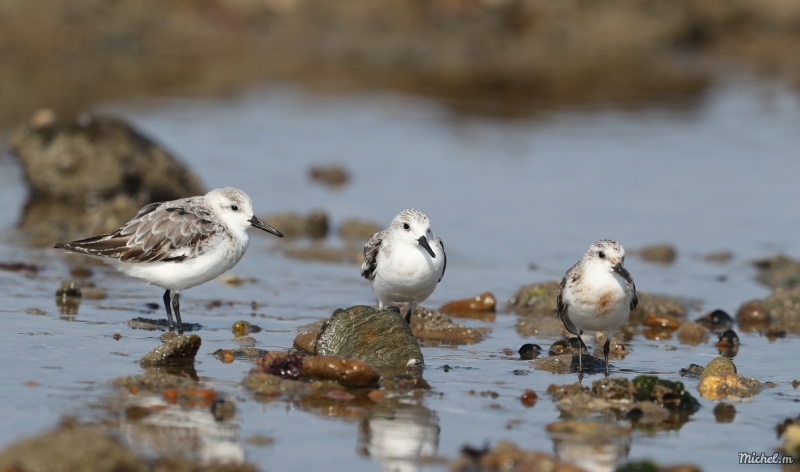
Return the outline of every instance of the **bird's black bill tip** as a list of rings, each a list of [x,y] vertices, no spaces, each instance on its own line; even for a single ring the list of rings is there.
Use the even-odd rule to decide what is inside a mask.
[[[254,216],[248,221],[251,223],[251,226],[268,232],[282,238],[283,234],[263,221],[258,218]]]
[[[621,262],[613,266],[613,271],[620,275],[626,282],[631,283],[632,283],[632,279],[629,272],[621,265]]]
[[[429,253],[432,258],[436,258],[435,254],[429,244],[426,237],[423,234],[418,240],[419,245],[420,245]]]

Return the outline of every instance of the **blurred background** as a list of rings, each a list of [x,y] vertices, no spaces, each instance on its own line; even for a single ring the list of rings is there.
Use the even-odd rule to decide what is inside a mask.
[[[800,77],[800,59],[796,53],[800,7],[792,0],[739,1],[649,0],[596,2],[515,0],[422,0],[379,2],[368,0],[191,0],[157,1],[43,0],[35,2],[4,0],[0,4],[0,127],[13,126],[43,106],[69,116],[103,101],[169,95],[192,96],[223,96],[276,80],[288,80],[344,90],[385,89],[439,98],[450,108],[459,112],[511,117],[530,116],[547,109],[591,105],[633,109],[654,102],[670,106],[685,106],[699,99],[718,79],[743,72],[796,85]]]

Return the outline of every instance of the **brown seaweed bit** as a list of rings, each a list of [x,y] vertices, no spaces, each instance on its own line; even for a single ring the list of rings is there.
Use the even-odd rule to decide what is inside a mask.
[[[291,379],[295,380],[300,378],[303,361],[302,357],[292,354],[288,354],[287,356],[274,359],[266,369],[266,373],[286,379]]]
[[[481,457],[490,451],[490,447],[487,441],[482,447],[475,447],[471,445],[467,444],[463,445],[461,449],[461,453],[466,456],[475,461],[479,460]]]
[[[10,262],[6,263],[4,262],[0,262],[0,269],[5,270],[19,272],[26,272],[37,273],[41,268],[38,266],[21,262]]]

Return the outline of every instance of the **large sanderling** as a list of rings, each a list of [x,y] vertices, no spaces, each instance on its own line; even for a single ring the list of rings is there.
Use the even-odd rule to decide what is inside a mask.
[[[373,235],[365,245],[361,276],[370,280],[381,309],[394,303],[408,303],[408,310],[405,318],[408,323],[415,307],[430,296],[443,276],[446,268],[446,256],[443,243],[431,230],[429,218],[421,211],[414,209],[407,209],[395,216],[388,228]]]
[[[175,330],[171,313],[174,309],[179,334],[184,333],[179,308],[179,296],[181,291],[204,283],[217,277],[237,264],[244,254],[249,244],[248,228],[254,227],[282,237],[281,233],[253,215],[251,199],[246,193],[235,188],[214,189],[205,195],[158,203],[153,203],[143,207],[133,219],[112,233],[66,243],[56,243],[54,247],[99,258],[124,273],[165,289],[163,298],[171,331]]]
[[[568,270],[561,282],[557,302],[558,313],[567,331],[577,336],[579,343],[579,375],[582,375],[581,349],[582,343],[580,337],[584,330],[606,332],[606,339],[603,349],[605,361],[605,374],[609,376],[608,358],[610,343],[610,335],[615,331],[627,320],[630,313],[638,304],[635,286],[630,274],[623,266],[625,254],[623,247],[617,242],[610,240],[598,240],[590,246],[581,260]]]

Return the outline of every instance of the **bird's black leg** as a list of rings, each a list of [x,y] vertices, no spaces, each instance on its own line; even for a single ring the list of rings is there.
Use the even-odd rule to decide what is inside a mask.
[[[588,351],[588,349],[583,341],[581,337],[582,332],[578,334],[576,334],[576,340],[578,341],[577,343],[579,347],[579,369],[578,371],[580,380],[582,377],[582,350],[585,349]]]
[[[178,328],[178,334],[181,335],[183,334],[183,330],[181,318],[179,308],[179,292],[175,292],[174,296],[172,299],[172,304],[175,314],[177,322]]]
[[[405,317],[405,321],[410,325],[410,321],[413,310],[412,306],[410,305],[409,305],[407,313]]]
[[[174,326],[173,322],[172,311],[170,307],[171,299],[170,295],[170,291],[171,290],[167,289],[164,294],[163,299],[167,314],[169,326],[169,330],[170,332],[174,331]]]
[[[608,335],[603,347],[603,351],[605,360],[605,375],[607,379],[609,376],[609,369],[608,360],[610,348],[610,335]]]

